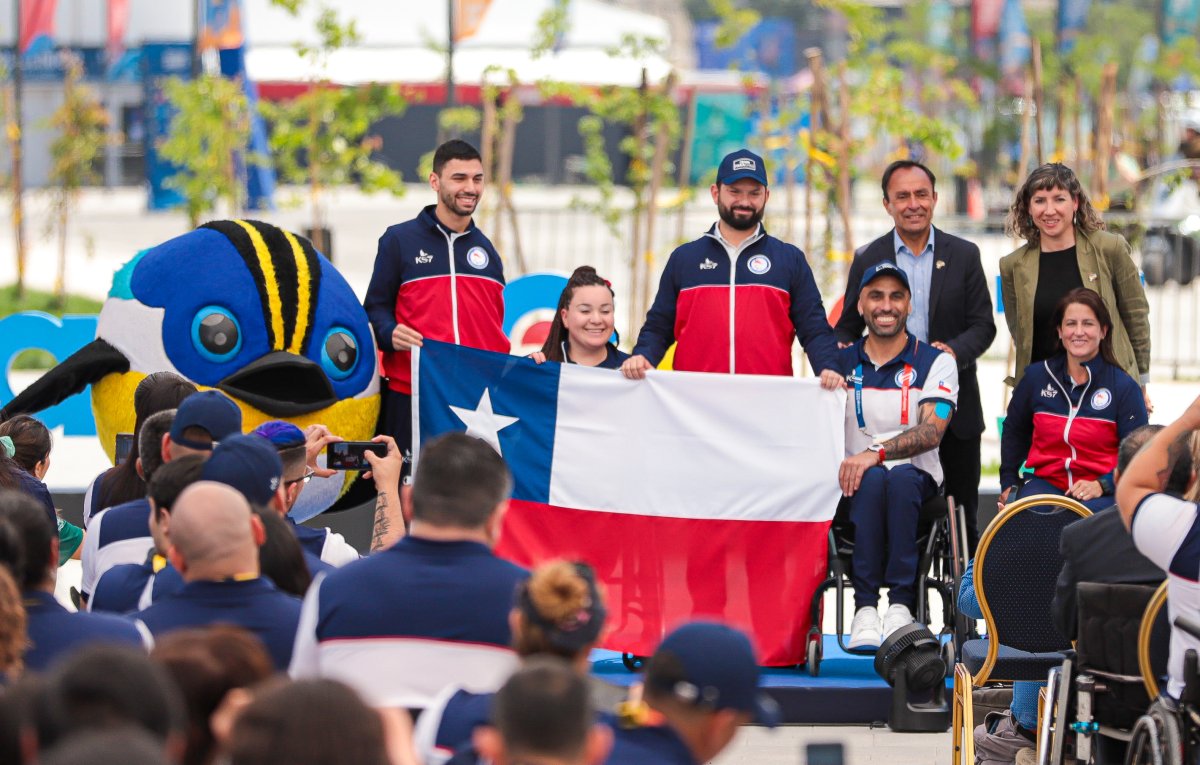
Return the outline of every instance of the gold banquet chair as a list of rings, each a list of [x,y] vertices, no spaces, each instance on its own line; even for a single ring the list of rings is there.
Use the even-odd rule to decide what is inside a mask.
[[[1062,561],[1058,542],[1063,527],[1092,513],[1071,498],[1054,495],[1035,495],[1011,503],[991,521],[980,539],[974,562],[974,582],[987,630],[986,637],[964,642],[955,668],[952,716],[952,762],[974,765],[973,732],[976,724],[972,702],[973,688],[994,682],[1044,681],[1050,669],[1061,665],[1070,642],[1058,633],[1051,620],[1051,604]]]

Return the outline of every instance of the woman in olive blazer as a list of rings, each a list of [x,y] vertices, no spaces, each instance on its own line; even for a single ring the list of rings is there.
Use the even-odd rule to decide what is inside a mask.
[[[1006,222],[1009,234],[1026,239],[1026,244],[1000,260],[1000,269],[1004,314],[1016,348],[1016,374],[1005,381],[1015,386],[1032,359],[1036,329],[1035,315],[1040,277],[1045,279],[1045,286],[1074,284],[1098,292],[1114,320],[1113,349],[1121,367],[1145,388],[1149,378],[1150,334],[1148,302],[1129,245],[1122,236],[1104,231],[1104,224],[1088,200],[1075,174],[1063,164],[1053,163],[1036,169],[1017,192]],[[1045,295],[1045,301],[1062,297]],[[1054,270],[1042,275],[1042,267]]]

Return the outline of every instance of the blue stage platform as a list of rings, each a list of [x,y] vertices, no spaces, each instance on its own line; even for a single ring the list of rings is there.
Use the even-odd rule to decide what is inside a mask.
[[[834,635],[824,635],[820,677],[811,677],[805,668],[765,668],[762,684],[779,705],[786,724],[886,724],[891,700],[891,688],[874,672],[873,657],[850,655],[840,649]],[[614,685],[627,686],[639,679],[639,675],[629,671],[624,665],[620,653],[598,649],[592,655],[592,671],[595,676]]]

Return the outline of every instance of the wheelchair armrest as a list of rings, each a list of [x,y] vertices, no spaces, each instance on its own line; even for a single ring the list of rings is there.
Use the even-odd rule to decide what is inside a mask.
[[[1200,621],[1197,621],[1187,616],[1181,615],[1176,617],[1173,623],[1175,627],[1180,629],[1199,641],[1200,639]]]

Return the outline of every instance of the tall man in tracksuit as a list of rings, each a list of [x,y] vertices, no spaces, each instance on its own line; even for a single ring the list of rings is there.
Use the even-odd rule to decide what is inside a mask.
[[[820,373],[823,388],[832,389],[842,386],[842,377],[837,371],[837,348],[813,274],[801,249],[768,235],[760,223],[770,194],[763,158],[743,148],[724,157],[711,193],[721,219],[700,239],[680,246],[670,256],[632,356],[621,366],[626,378],[639,379],[660,362],[672,342],[676,343],[673,366],[675,370],[751,374],[792,375],[792,341],[798,336],[814,370]]]
[[[722,373],[792,375],[792,344],[797,335],[824,388],[831,390],[843,387],[843,377],[838,371],[837,347],[811,270],[801,249],[768,235],[760,222],[769,196],[766,168],[761,157],[744,149],[728,154],[721,162],[711,193],[720,218],[701,239],[677,247],[664,268],[656,298],[647,315],[632,355],[620,368],[629,379],[640,379],[661,360],[673,341],[676,345],[673,362],[674,370]],[[689,561],[687,575],[695,615],[722,615],[728,598],[722,577],[712,578],[716,561]],[[770,583],[756,582],[750,586],[765,586]]]
[[[429,182],[437,197],[437,204],[425,207],[414,219],[389,227],[379,239],[376,261],[364,305],[382,353],[382,409],[380,432],[392,436],[407,459],[412,450],[411,373],[411,348],[421,346],[424,337],[507,354],[512,346],[502,329],[504,279],[502,261],[489,239],[475,226],[472,217],[484,188],[483,166],[477,149],[457,138],[440,145],[435,152]]]

